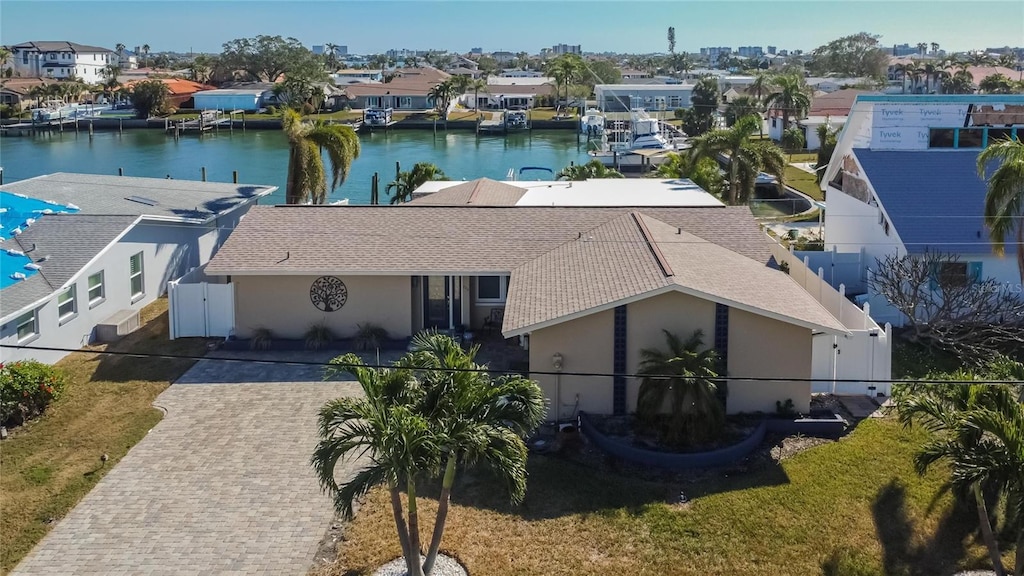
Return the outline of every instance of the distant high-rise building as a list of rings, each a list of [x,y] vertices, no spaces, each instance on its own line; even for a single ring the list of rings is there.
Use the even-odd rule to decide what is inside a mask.
[[[767,54],[774,55],[777,53],[777,47],[775,46],[769,46],[771,45],[767,46]]]
[[[578,55],[582,53],[581,49],[581,45],[555,44],[557,45],[552,46],[552,51],[555,55],[570,54],[576,54]]]
[[[326,52],[325,51],[324,45],[312,45],[311,49],[313,53],[314,54],[318,55],[322,55]]]
[[[705,47],[700,49],[700,55],[714,61],[718,59],[723,54],[728,55],[732,53],[731,47]]]
[[[473,55],[482,55],[483,51],[481,47],[474,47],[470,49],[469,53]]]
[[[761,46],[742,46],[738,48],[738,55],[742,57],[751,58],[758,57],[764,54]]]
[[[336,47],[336,51],[338,55],[348,55],[348,46],[346,45],[339,45]]]
[[[898,57],[914,55],[920,54],[916,46],[912,46],[909,44],[905,43],[898,45],[893,45],[893,50],[892,55]]]

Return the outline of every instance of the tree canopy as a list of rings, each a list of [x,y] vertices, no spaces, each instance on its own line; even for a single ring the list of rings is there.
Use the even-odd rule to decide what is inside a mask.
[[[813,50],[806,67],[812,74],[824,76],[857,77],[869,77],[881,80],[885,79],[888,62],[888,54],[879,44],[879,36],[865,32],[861,32],[834,40]]]
[[[234,39],[224,44],[221,59],[224,65],[232,69],[243,70],[254,80],[272,82],[278,79],[282,74],[288,77],[298,73],[307,74],[312,70],[324,71],[322,62],[296,38],[283,38],[279,36],[259,35],[253,38]]]
[[[137,117],[143,119],[170,112],[171,108],[168,100],[169,88],[165,83],[159,80],[146,80],[134,84],[131,88],[130,98]]]

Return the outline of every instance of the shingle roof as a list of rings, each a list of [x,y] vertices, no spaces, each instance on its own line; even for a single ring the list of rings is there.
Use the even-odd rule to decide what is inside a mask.
[[[79,44],[74,42],[62,41],[31,41],[12,46],[11,48],[16,49],[34,48],[41,52],[49,52],[70,51],[78,53],[89,52],[114,52],[106,48]]]
[[[409,204],[418,205],[452,206],[469,205],[504,206],[514,206],[526,193],[526,189],[485,178],[475,180],[449,187],[436,192],[414,198]]]
[[[62,287],[116,238],[137,220],[136,216],[91,215],[81,214],[53,214],[44,216],[27,228],[19,235],[0,244],[0,250],[14,249],[24,252],[40,266],[39,272],[18,283],[4,288],[0,294],[0,317],[6,317],[44,298]],[[7,275],[18,271],[4,269],[0,273]],[[38,260],[49,255],[45,261]]]
[[[443,207],[408,205],[390,206],[254,206],[207,266],[209,274],[248,274],[252,275],[334,273],[364,274],[475,273],[505,273],[587,231],[629,211],[622,208],[541,207]],[[644,208],[644,213],[764,264],[772,257],[765,240],[747,207],[710,207],[706,208]]]
[[[596,227],[513,270],[509,286],[502,331],[507,335],[527,332],[534,328],[609,307],[626,300],[676,290],[808,327],[845,332],[845,328],[789,276],[744,256],[647,215],[646,211],[626,213]]]
[[[203,182],[180,180],[65,173],[56,173],[3,185],[5,191],[62,204],[75,204],[83,214],[106,215],[142,215],[173,218],[205,220],[274,191],[277,187],[255,185]],[[129,200],[130,196],[156,201],[155,205]]]
[[[976,166],[978,150],[906,151],[875,151],[857,148],[854,152],[893,226],[910,253],[921,253],[928,249],[932,251],[981,254],[992,252],[983,220],[986,185],[977,175]],[[1013,244],[1006,244],[1007,253],[1014,253]]]
[[[856,98],[860,95],[865,94],[880,94],[878,92],[848,88],[829,93],[813,96],[808,116],[848,116]]]

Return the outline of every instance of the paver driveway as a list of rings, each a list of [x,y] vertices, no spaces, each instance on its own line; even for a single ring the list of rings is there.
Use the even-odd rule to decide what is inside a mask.
[[[305,574],[333,515],[329,498],[322,494],[308,460],[316,441],[316,414],[321,404],[334,397],[359,393],[357,385],[350,382],[320,382],[320,369],[315,367],[201,361],[158,397],[155,404],[166,410],[166,417],[85,497],[21,563],[12,574],[137,574],[141,575],[234,574]],[[291,354],[287,358],[324,360],[330,355]]]

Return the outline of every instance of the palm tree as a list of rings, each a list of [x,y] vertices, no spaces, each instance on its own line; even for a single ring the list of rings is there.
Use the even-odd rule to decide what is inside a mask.
[[[908,80],[912,80],[912,76],[917,69],[917,64],[910,62],[898,64],[894,67],[900,74],[902,89],[902,93],[905,94]]]
[[[673,179],[684,178],[689,179],[706,191],[721,198],[726,189],[725,181],[721,174],[718,163],[710,158],[697,158],[691,155],[672,152],[667,155],[665,161],[657,167],[656,177]]]
[[[758,100],[762,99],[764,94],[769,94],[774,85],[775,75],[767,72],[758,72],[755,76],[747,92],[752,92]]]
[[[802,118],[810,108],[810,99],[807,93],[807,87],[802,78],[795,75],[788,75],[775,78],[775,90],[767,98],[765,102],[770,109],[781,111],[783,133],[789,126],[790,117]]]
[[[556,91],[555,98],[557,103],[558,97],[558,86],[564,87],[566,100],[568,100],[569,92],[569,85],[579,80],[582,76],[585,68],[583,60],[580,56],[573,54],[565,54],[549,61],[546,66],[545,73],[556,80]]]
[[[757,131],[759,122],[756,117],[749,116],[739,119],[731,129],[715,130],[696,138],[691,153],[697,158],[709,158],[717,162],[721,155],[728,156],[728,202],[734,205],[744,203],[753,195],[757,177],[762,171],[777,177],[779,187],[783,186],[786,160],[782,150],[772,142],[765,140],[752,141],[749,137]]]
[[[1009,53],[1005,53],[1000,55],[996,63],[999,66],[1012,69],[1015,69],[1017,64],[1017,58],[1015,54]]]
[[[1011,80],[1003,74],[997,73],[988,76],[982,79],[978,85],[980,90],[986,93],[997,94],[1007,94],[1013,91],[1013,85]]]
[[[982,52],[976,52],[967,55],[967,60],[971,65],[976,66],[990,66],[993,62],[992,58],[986,53]]]
[[[944,85],[943,92],[953,94],[970,94],[974,92],[973,75],[965,68],[956,71]]]
[[[595,159],[581,165],[574,164],[565,167],[556,174],[556,180],[560,180],[581,181],[591,179],[599,179],[622,178],[624,177],[621,173],[604,165],[600,161]]]
[[[311,460],[323,489],[331,494],[336,510],[349,520],[354,515],[354,502],[376,486],[386,485],[390,492],[394,518],[408,574],[423,576],[416,490],[417,477],[440,468],[440,439],[426,418],[417,409],[425,394],[408,365],[377,369],[368,369],[356,355],[348,354],[332,360],[327,376],[343,371],[355,377],[363,391],[363,397],[338,399],[323,406],[319,416],[320,439]],[[335,468],[340,459],[366,457],[369,463],[342,487],[335,480]],[[400,491],[403,486],[406,490],[409,515],[406,523]]]
[[[513,503],[520,503],[525,495],[527,450],[523,439],[539,426],[546,412],[545,400],[542,392],[535,382],[515,376],[507,376],[494,380],[474,360],[480,346],[474,346],[467,351],[450,337],[424,331],[413,338],[410,347],[413,354],[412,364],[423,371],[422,385],[426,392],[425,413],[441,438],[445,466],[434,529],[423,567],[425,574],[430,574],[437,556],[446,522],[451,492],[458,464],[471,465],[480,461],[505,481]]]
[[[724,423],[724,409],[717,396],[718,388],[716,384],[718,355],[713,349],[703,349],[703,335],[701,330],[697,330],[684,341],[677,335],[664,329],[667,351],[651,348],[641,349],[641,361],[637,372],[642,378],[638,394],[637,405],[637,416],[648,425],[657,425],[668,403],[669,414],[662,438],[667,444],[680,445],[697,443],[717,435]]]
[[[994,495],[997,503],[1001,500],[1005,505],[1007,525],[1017,527],[1016,576],[1024,573],[1024,523],[1024,408],[1019,387],[992,385],[950,385],[943,387],[932,387],[916,392],[898,405],[899,417],[905,427],[917,421],[932,435],[915,456],[914,462],[917,473],[924,474],[935,462],[946,461],[950,466],[950,479],[947,485],[962,498],[973,498],[978,513],[979,525],[996,574],[1003,576],[1005,571],[989,513],[988,500]]]
[[[202,83],[208,82],[213,72],[213,67],[209,57],[201,53],[194,58],[190,66],[190,75],[192,80]]]
[[[806,144],[806,138],[802,129],[797,126],[792,126],[783,132],[781,140],[782,146],[789,151],[790,156],[790,160],[792,160],[792,154],[796,151],[803,149]]]
[[[757,98],[750,96],[738,96],[726,105],[724,115],[728,127],[734,126],[738,119],[747,116],[756,116],[760,119],[763,109],[760,102]]]
[[[1022,282],[1024,282],[1024,142],[1008,138],[991,143],[978,155],[977,166],[979,177],[987,182],[987,192],[985,204],[984,218],[993,247],[993,252],[1001,256],[1005,254],[1005,243],[1007,236],[1015,232],[1017,262]],[[989,176],[988,172],[993,165],[997,165]]]
[[[451,83],[456,95],[461,95],[466,93],[472,84],[472,80],[469,76],[461,75],[457,75],[450,78]]]
[[[456,89],[451,79],[447,79],[435,85],[429,90],[428,95],[434,101],[435,107],[439,114],[447,118],[447,112],[448,108],[456,94]]]
[[[358,137],[353,129],[347,126],[304,122],[300,114],[294,110],[286,109],[282,119],[282,127],[289,141],[289,160],[286,190],[286,203],[291,204],[305,203],[322,204],[327,200],[327,188],[322,151],[326,150],[331,167],[331,192],[347,178],[352,161],[360,154],[360,145]]]
[[[930,42],[930,46],[932,53],[937,54],[940,48],[940,44],[935,42]]]
[[[123,57],[123,55],[126,49],[126,45],[123,43],[117,43],[115,47],[115,50],[119,57]]]
[[[931,82],[939,68],[934,62],[927,62],[920,66],[918,72],[925,78],[925,93],[931,93]]]
[[[919,42],[916,46],[919,55],[923,55],[922,56],[926,54],[928,48],[928,44],[924,42]]]
[[[432,163],[421,162],[414,165],[413,170],[400,172],[396,175],[396,179],[387,185],[386,192],[391,197],[390,204],[396,204],[406,202],[412,199],[412,193],[427,181],[447,180],[447,176],[441,169]]]
[[[486,90],[488,85],[486,78],[477,78],[471,82],[469,88],[473,89],[474,95],[474,109],[479,109],[478,99],[479,91],[482,90]]]
[[[332,73],[337,69],[337,55],[338,45],[331,43],[325,43],[325,52],[324,56],[325,64]]]

